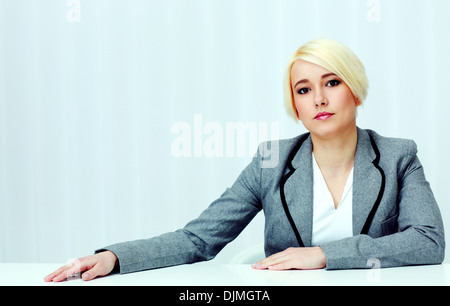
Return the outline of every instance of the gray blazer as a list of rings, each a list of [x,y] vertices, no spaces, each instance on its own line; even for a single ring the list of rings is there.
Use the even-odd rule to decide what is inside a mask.
[[[266,257],[290,247],[311,246],[313,197],[312,145],[310,134],[306,133],[295,138],[271,143],[278,146],[277,163],[270,166],[264,163],[267,157],[262,148],[269,148],[267,143],[261,146],[259,152],[242,172],[236,181],[196,219],[188,223],[184,228],[152,238],[115,244],[96,251],[111,250],[119,258],[120,274],[148,269],[190,263],[212,259],[228,243],[236,238],[257,213],[263,210],[265,217],[265,249]],[[443,261],[445,244],[443,223],[440,212],[417,155],[416,144],[411,140],[382,137],[373,131],[358,129],[358,140],[354,166],[353,191],[353,237],[327,243],[321,245],[327,259],[326,269],[372,268],[373,259],[378,260],[382,268],[395,266],[425,264],[438,264]]]

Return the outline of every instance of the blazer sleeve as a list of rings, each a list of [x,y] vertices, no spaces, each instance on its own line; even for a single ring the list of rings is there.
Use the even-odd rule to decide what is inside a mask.
[[[259,194],[260,190],[260,158],[256,155],[252,161],[242,172],[231,188],[227,188],[223,194],[203,211],[198,218],[188,223],[184,228],[152,238],[119,243],[97,250],[96,253],[101,251],[110,250],[118,257],[120,274],[196,262],[213,259],[225,245],[235,239],[262,208]]]
[[[368,235],[359,235],[325,244],[321,246],[327,258],[327,269],[372,268],[373,263],[379,263],[381,268],[409,265],[430,264],[440,264],[444,260],[445,246],[444,229],[441,214],[429,184],[425,177],[422,166],[417,156],[417,146],[411,141],[410,150],[400,163],[398,174],[398,194],[397,198],[398,214],[391,222],[397,222],[398,232],[375,238]]]

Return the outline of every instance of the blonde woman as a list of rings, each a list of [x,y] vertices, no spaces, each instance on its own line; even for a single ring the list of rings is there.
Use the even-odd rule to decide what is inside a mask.
[[[364,67],[354,53],[344,45],[332,40],[320,39],[307,43],[296,51],[288,64],[285,80],[285,105],[290,116],[304,125],[309,132],[291,139],[277,141],[279,162],[274,166],[265,167],[264,145],[260,147],[260,152],[242,172],[234,184],[229,188],[198,217],[182,229],[153,238],[120,243],[97,250],[95,254],[80,259],[78,265],[67,265],[47,276],[45,281],[60,281],[75,273],[84,272],[81,278],[88,280],[108,274],[116,267],[121,274],[212,259],[223,247],[237,236],[259,211],[265,211],[265,252],[267,257],[251,266],[255,269],[337,269],[370,268],[370,260],[377,259],[382,267],[422,264],[438,264],[443,261],[445,245],[443,224],[440,212],[417,155],[416,144],[411,140],[384,137],[371,130],[359,129],[356,124],[357,110],[367,96],[368,83]]]

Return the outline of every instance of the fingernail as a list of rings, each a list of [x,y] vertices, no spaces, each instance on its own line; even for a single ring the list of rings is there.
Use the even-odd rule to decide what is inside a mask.
[[[85,279],[89,279],[89,275],[88,274],[84,274],[83,277]]]

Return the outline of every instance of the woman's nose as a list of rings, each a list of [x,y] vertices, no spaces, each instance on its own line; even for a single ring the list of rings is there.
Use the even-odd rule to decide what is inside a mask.
[[[314,100],[315,106],[317,107],[322,106],[326,106],[328,105],[328,101],[324,95],[320,92],[318,92],[315,97]]]
[[[327,106],[328,104],[328,100],[325,99],[323,100],[322,101],[317,103],[316,101],[315,105],[316,107],[323,106]]]

